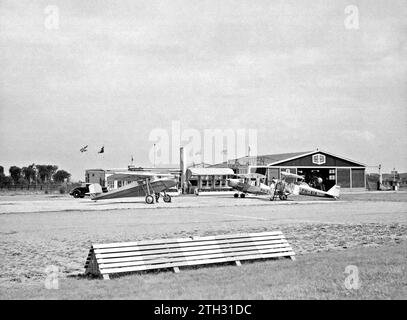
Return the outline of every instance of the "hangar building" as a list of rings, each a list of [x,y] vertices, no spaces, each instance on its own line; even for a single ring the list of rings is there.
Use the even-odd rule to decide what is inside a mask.
[[[266,175],[267,181],[273,178],[281,179],[281,172],[285,171],[305,176],[305,180],[308,184],[312,182],[313,177],[318,177],[322,178],[323,189],[327,190],[337,183],[341,188],[355,191],[366,189],[366,178],[365,180],[366,165],[326,151],[318,150],[311,151],[279,154],[262,155],[255,157],[244,157],[234,160],[230,160],[226,163],[215,165],[215,167],[227,167],[232,169],[236,173],[258,173]]]

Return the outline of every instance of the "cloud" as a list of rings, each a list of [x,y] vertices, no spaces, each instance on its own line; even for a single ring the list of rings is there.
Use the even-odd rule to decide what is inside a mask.
[[[332,146],[332,152],[354,153],[350,140],[358,141],[360,145],[380,139],[392,155],[399,152],[399,159],[405,159],[406,152],[391,145],[394,135],[406,136],[406,82],[407,78],[405,1],[377,1],[373,4],[360,2],[361,25],[358,31],[345,30],[343,23],[346,1],[330,1],[226,0],[122,1],[118,4],[108,1],[53,1],[60,9],[60,29],[51,32],[44,29],[44,8],[50,4],[46,1],[0,1],[0,67],[2,71],[0,79],[0,147],[3,165],[12,165],[16,158],[26,159],[50,156],[50,150],[57,150],[54,155],[55,162],[64,162],[76,177],[82,177],[84,168],[93,163],[84,164],[82,155],[66,157],[56,149],[62,145],[68,154],[87,143],[119,145],[110,161],[107,151],[105,167],[116,167],[120,161],[128,161],[130,152],[139,155],[140,165],[148,161],[148,134],[154,127],[165,127],[173,120],[180,120],[183,126],[201,130],[208,128],[259,128],[262,152],[273,153],[287,146],[287,152],[320,144]],[[6,133],[14,131],[17,124],[21,133],[11,136]],[[386,127],[386,135],[379,134],[382,127]],[[37,138],[44,142],[40,145],[32,142]],[[374,162],[384,157],[378,152]]]

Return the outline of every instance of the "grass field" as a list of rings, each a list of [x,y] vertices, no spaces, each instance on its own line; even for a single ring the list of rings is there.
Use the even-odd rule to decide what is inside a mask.
[[[404,242],[402,245],[385,246],[373,248],[356,248],[345,251],[308,254],[299,256],[296,261],[284,259],[245,263],[240,267],[226,265],[183,270],[178,274],[168,271],[120,276],[109,281],[73,277],[61,279],[59,283],[59,289],[46,289],[44,283],[28,284],[30,285],[19,284],[2,292],[0,299],[167,299],[326,299],[407,299],[407,287],[406,258],[407,246]],[[345,288],[345,280],[348,275],[344,270],[349,264],[358,267],[359,289],[349,289]]]
[[[365,193],[361,194],[345,194],[340,201],[309,202],[304,200],[283,203],[248,199],[238,200],[222,197],[184,197],[175,199],[171,207],[160,206],[148,207],[140,202],[108,203],[99,203],[56,196],[0,196],[0,299],[33,298],[121,298],[217,298],[221,299],[240,298],[350,298],[407,298],[406,290],[405,266],[407,262],[407,193]],[[92,243],[200,236],[230,233],[271,231],[281,229],[297,254],[297,261],[268,261],[245,264],[240,268],[232,266],[220,266],[181,271],[180,275],[166,272],[126,276],[106,282],[81,278],[76,275],[83,273],[83,264]],[[345,267],[350,264],[359,266],[363,286],[357,291],[344,290]],[[60,290],[48,290],[44,289],[45,267],[55,264],[59,269]],[[69,209],[70,204],[79,204],[79,209]]]

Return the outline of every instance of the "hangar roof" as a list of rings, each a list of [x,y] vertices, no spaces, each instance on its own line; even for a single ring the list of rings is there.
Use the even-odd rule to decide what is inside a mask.
[[[232,169],[228,168],[188,168],[187,170],[190,176],[195,175],[234,175],[234,173]]]
[[[251,166],[263,166],[283,164],[289,161],[301,158],[317,153],[322,153],[330,156],[336,158],[341,159],[358,166],[366,166],[365,164],[339,156],[323,150],[317,150],[309,151],[288,153],[272,154],[255,156],[247,157],[249,156],[239,158],[234,160],[230,160],[219,164],[213,165],[212,168],[218,168],[230,166],[247,166],[248,164]]]
[[[336,158],[342,160],[342,162],[352,165],[360,166],[361,167],[365,167],[366,165],[362,163],[343,157],[323,150],[316,149],[316,150],[299,154],[288,158],[275,161],[268,164],[269,166],[288,163],[290,161],[291,161],[318,153],[324,154],[329,156],[333,158]],[[343,166],[343,163],[342,165],[339,166]]]
[[[307,151],[303,152],[286,153],[278,154],[272,154],[268,155],[258,156],[258,161],[263,162],[266,164],[268,164],[277,162],[293,158],[296,158],[303,155],[311,153],[313,151]]]
[[[268,164],[283,160],[289,159],[291,158],[301,156],[309,153],[312,151],[306,151],[302,152],[285,153],[277,154],[271,154],[265,155],[253,156],[247,157],[249,156],[242,157],[237,159],[229,160],[229,165],[232,161],[233,164],[242,165],[247,165],[247,163],[251,163],[255,162],[259,165],[268,165]],[[213,168],[220,168],[227,167],[228,163],[227,162],[223,162],[223,163],[216,164],[210,167]]]

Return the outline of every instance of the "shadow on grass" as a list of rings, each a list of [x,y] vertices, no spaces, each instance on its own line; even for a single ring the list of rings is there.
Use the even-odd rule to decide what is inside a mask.
[[[160,268],[149,270],[135,271],[115,273],[109,274],[110,279],[119,279],[127,276],[134,275],[154,275],[170,273],[172,274],[175,273],[172,266],[167,268]],[[202,265],[195,265],[185,266],[179,267],[180,272],[184,271],[205,270],[209,270],[221,267],[229,266],[240,267],[236,265],[236,261],[229,261],[227,262],[213,263]],[[269,258],[265,259],[263,258],[247,260],[239,260],[242,265],[251,265],[256,263],[260,263],[268,261],[278,261],[291,260],[291,257],[278,257],[274,258]],[[86,274],[77,274],[66,276],[69,278],[79,280],[98,280],[103,279],[102,275],[98,275]]]

